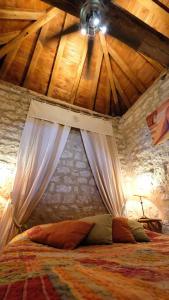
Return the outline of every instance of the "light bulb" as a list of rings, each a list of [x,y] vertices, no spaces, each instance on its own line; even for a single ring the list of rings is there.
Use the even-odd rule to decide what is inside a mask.
[[[104,35],[107,31],[107,27],[104,25],[105,26],[101,26],[100,29]]]
[[[93,21],[94,26],[98,26],[100,22],[100,19],[97,17],[95,17]]]
[[[85,36],[87,33],[87,32],[86,28],[81,28],[81,34]]]

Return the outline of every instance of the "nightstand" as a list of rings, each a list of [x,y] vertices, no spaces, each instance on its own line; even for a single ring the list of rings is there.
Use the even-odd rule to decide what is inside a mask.
[[[145,229],[146,229],[160,233],[162,233],[162,221],[161,219],[145,218],[141,218],[137,220],[139,221],[138,222],[142,223]]]

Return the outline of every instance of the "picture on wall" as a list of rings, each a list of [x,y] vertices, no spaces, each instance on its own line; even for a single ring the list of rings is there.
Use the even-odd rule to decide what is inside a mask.
[[[168,100],[158,107],[157,109],[147,116],[146,120],[151,133],[152,139],[154,145],[160,144],[164,142],[168,139],[169,139],[169,98]]]

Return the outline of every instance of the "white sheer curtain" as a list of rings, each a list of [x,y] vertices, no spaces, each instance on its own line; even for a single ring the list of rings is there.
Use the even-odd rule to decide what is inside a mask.
[[[97,186],[103,201],[108,211],[115,216],[119,216],[122,215],[123,208],[125,203],[125,201],[122,189],[121,177],[120,164],[118,156],[117,148],[116,147],[116,143],[113,137],[108,136],[97,133],[89,132],[81,129],[81,133],[84,145],[91,169]]]
[[[12,202],[8,204],[0,223],[0,249],[17,234],[17,228],[20,225],[25,223],[40,200],[55,170],[64,148],[70,131],[70,127],[47,122],[42,120],[34,119],[29,117],[26,122],[23,132],[20,145],[17,162],[17,169],[12,194]]]

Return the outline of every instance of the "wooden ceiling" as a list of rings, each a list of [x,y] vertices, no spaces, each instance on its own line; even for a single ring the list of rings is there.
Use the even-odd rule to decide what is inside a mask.
[[[11,82],[17,85],[22,86],[37,92],[86,108],[105,114],[114,115],[122,115],[146,90],[154,81],[164,69],[158,62],[143,55],[130,48],[125,44],[114,38],[100,34],[95,37],[94,48],[88,76],[86,68],[87,38],[82,36],[79,32],[68,35],[61,36],[62,31],[79,20],[77,18],[62,11],[56,8],[52,8],[40,0],[0,0],[0,79]],[[169,38],[169,0],[115,0],[116,3],[140,19],[159,32]],[[54,35],[59,32],[60,36],[54,39]]]

